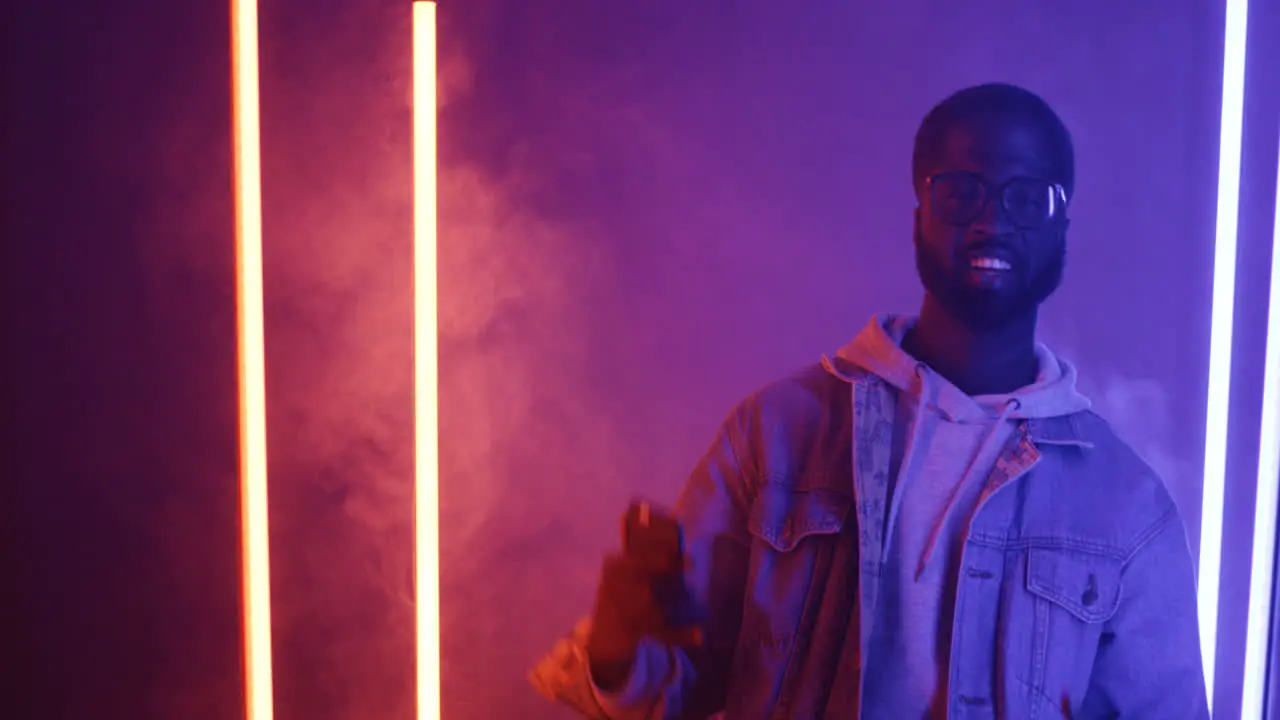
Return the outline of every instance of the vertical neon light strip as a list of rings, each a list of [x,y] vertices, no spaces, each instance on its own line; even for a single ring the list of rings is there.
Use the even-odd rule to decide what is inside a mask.
[[[1248,620],[1243,687],[1242,718],[1263,717],[1267,672],[1267,651],[1271,633],[1271,606],[1275,567],[1275,551],[1277,520],[1277,505],[1280,501],[1280,159],[1278,159],[1276,201],[1272,240],[1266,346],[1264,360],[1264,383],[1261,422],[1254,530],[1248,606]]]
[[[1226,0],[1226,10],[1218,178],[1209,365],[1198,583],[1199,622],[1204,670],[1209,703],[1212,709],[1219,604],[1222,534],[1229,410],[1239,194],[1243,124],[1245,58],[1248,6],[1247,0]]]
[[[414,233],[413,248],[415,432],[415,558],[417,719],[438,720],[441,716],[439,578],[439,448],[437,298],[436,77],[436,4],[431,0],[417,0],[412,4]]]
[[[273,704],[266,436],[262,248],[261,174],[259,123],[258,37],[256,0],[232,0],[232,69],[237,292],[238,358],[240,409],[241,490],[245,708],[247,720],[272,720]]]

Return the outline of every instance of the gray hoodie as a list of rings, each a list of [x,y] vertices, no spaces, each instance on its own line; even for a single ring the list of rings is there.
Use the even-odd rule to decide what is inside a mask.
[[[873,319],[838,355],[842,360],[876,374],[899,391],[891,457],[893,470],[882,558],[882,592],[877,607],[867,658],[864,709],[865,718],[920,718],[945,716],[952,624],[961,541],[976,505],[982,485],[1019,419],[1056,417],[1087,409],[1090,402],[1075,389],[1076,370],[1039,343],[1035,348],[1041,366],[1035,383],[1005,395],[968,396],[936,372],[901,349],[902,339],[915,320],[887,314]]]

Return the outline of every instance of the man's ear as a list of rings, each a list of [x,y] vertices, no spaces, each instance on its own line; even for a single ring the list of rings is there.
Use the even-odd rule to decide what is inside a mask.
[[[917,205],[913,210],[913,232],[912,236],[913,240],[913,245],[918,247],[921,235],[921,208]]]

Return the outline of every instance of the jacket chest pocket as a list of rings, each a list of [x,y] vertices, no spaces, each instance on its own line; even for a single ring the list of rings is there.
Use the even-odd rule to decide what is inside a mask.
[[[788,666],[807,629],[803,625],[806,615],[813,615],[816,575],[825,575],[835,542],[844,525],[853,501],[849,495],[823,490],[798,490],[784,486],[763,486],[751,509],[747,528],[752,536],[750,567],[746,589],[730,706],[753,717],[776,704]]]
[[[819,553],[824,544],[830,544],[842,529],[852,503],[849,496],[836,492],[820,490],[801,490],[775,485],[763,488],[752,507],[748,527],[753,538],[747,600],[749,614],[752,604],[774,622],[770,632],[775,638],[791,634],[801,613]]]
[[[1034,618],[1029,642],[1031,654],[1023,679],[1034,699],[1051,706],[1057,718],[1066,710],[1078,708],[1088,685],[1090,672],[1108,621],[1117,613],[1121,605],[1123,561],[1113,556],[1060,548],[1032,548],[1027,554],[1026,589],[1032,601]]]

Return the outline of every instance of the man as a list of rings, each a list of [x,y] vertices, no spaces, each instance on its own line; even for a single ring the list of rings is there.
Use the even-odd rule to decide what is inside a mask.
[[[1075,369],[1035,340],[1038,307],[1057,289],[1062,276],[1075,165],[1070,135],[1059,118],[1040,97],[1013,85],[989,84],[961,90],[932,109],[918,130],[913,159],[915,251],[925,297],[918,317],[877,316],[835,357],[762,388],[732,411],[675,505],[687,562],[680,596],[656,569],[629,552],[606,559],[593,615],[533,671],[534,685],[589,717],[616,720],[671,718],[858,718],[1209,718],[1198,643],[1194,574],[1183,523],[1163,482],[1113,432],[1075,389]]]

